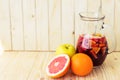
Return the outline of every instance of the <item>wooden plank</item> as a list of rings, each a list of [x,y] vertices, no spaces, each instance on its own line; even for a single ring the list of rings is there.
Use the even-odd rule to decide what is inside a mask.
[[[17,57],[13,59],[15,60],[9,64],[3,71],[3,72],[0,73],[3,75],[0,75],[0,80],[26,80],[28,77],[29,73],[30,73],[34,63],[34,61],[37,56],[37,53],[36,55],[33,51],[33,54],[32,52],[30,53],[24,52],[22,53],[18,53],[20,54],[16,53],[17,54],[19,55],[15,56]]]
[[[105,34],[106,32],[106,38],[107,36],[110,38],[107,38],[109,50],[112,50],[110,51],[114,50],[115,46],[114,43],[115,45],[114,41],[115,35],[113,32],[115,32],[113,30],[115,29],[114,22],[114,18],[115,18],[114,14],[115,16],[114,12],[115,14],[114,9],[114,4],[115,6],[114,2],[115,4],[114,0],[102,0],[102,9],[103,13],[105,16],[105,21],[104,19],[105,24],[108,24],[109,25],[108,29],[106,26],[105,30],[106,28],[105,32],[106,30]]]
[[[25,50],[35,50],[36,48],[36,32],[35,17],[35,0],[24,0],[22,1],[23,3],[22,7],[23,5],[23,13],[24,27],[24,39],[25,45],[24,43],[25,47]]]
[[[120,6],[119,3],[120,5],[120,1],[119,0],[115,0],[115,23],[114,27],[116,35],[116,42],[117,40],[116,45],[116,51],[120,51],[120,43],[119,39],[120,41],[120,35],[119,37],[120,33],[120,16],[119,18],[120,12],[120,8],[119,10]],[[111,38],[112,38],[112,37],[111,36]]]
[[[101,0],[87,0],[87,11],[90,12],[98,12],[99,11],[100,3]]]
[[[28,80],[35,80],[33,79],[37,80],[41,80],[40,79],[39,76],[40,78],[40,73],[41,71],[39,70],[42,70],[40,65],[41,65],[45,64],[43,63],[45,59],[43,54],[38,54],[38,56],[36,57],[34,65],[32,69],[31,68],[31,72],[28,78]],[[38,63],[39,63],[39,64],[38,65]]]
[[[28,80],[42,80],[42,79],[45,79],[48,80],[48,78],[46,77],[46,73],[45,70],[46,70],[46,65],[48,62],[54,55],[52,55],[53,53],[50,53],[50,52],[45,52],[44,54],[38,53],[38,55],[35,61],[34,65],[31,71],[31,73],[30,73]],[[46,58],[45,58],[45,55],[46,55]],[[47,60],[46,59],[47,59]],[[46,77],[46,78],[45,78]]]
[[[5,68],[9,66],[9,65],[15,58],[17,54],[14,54],[14,52],[4,52],[4,53],[0,55],[0,71],[1,75],[2,73],[5,69]]]
[[[114,26],[114,0],[102,0],[102,11],[105,16],[105,23],[111,25],[113,28]]]
[[[10,24],[10,18],[9,5],[9,0],[0,0],[0,41],[1,41],[3,45],[5,50],[11,50],[12,46],[11,48],[11,31],[10,27],[11,29]]]
[[[82,31],[82,29],[81,25],[83,25],[80,19],[79,13],[82,12],[87,11],[87,0],[75,0],[75,44],[76,46],[79,35],[83,33],[85,31]]]
[[[54,79],[49,78],[46,74],[45,70],[48,63],[55,55],[54,56],[54,52],[23,52],[5,52],[5,54],[1,56],[0,57],[0,80],[54,80]],[[119,80],[120,71],[119,66],[120,68],[120,59],[119,61],[120,54],[119,54],[120,52],[115,52],[112,54],[108,54],[108,55],[105,61],[101,66],[96,66],[98,67],[93,68],[93,70],[89,75],[82,77],[75,75],[71,72],[71,70],[65,75],[62,77],[57,79],[64,80],[68,79],[81,80],[111,80],[116,79],[114,80]]]
[[[61,0],[50,0],[49,3],[49,46],[50,50],[55,50],[61,42]]]
[[[104,63],[100,68],[103,72],[106,78],[106,80],[111,80],[116,79],[114,80],[119,80],[119,78],[118,74],[120,74],[120,70],[117,68],[120,67],[120,65],[115,66],[116,64],[120,64],[120,60],[118,60],[120,55],[119,52],[115,52],[111,54],[108,54],[107,58]],[[114,75],[114,76],[111,75],[115,74]]]
[[[48,40],[48,36],[49,38],[48,33],[48,0],[36,0],[36,21],[37,35],[37,50],[45,51],[48,50],[48,43],[49,45]]]
[[[23,25],[22,21],[23,23],[22,19],[23,21],[22,17],[23,19],[22,12],[22,0],[16,0],[18,1],[14,0],[10,0],[10,15],[11,13],[10,17],[11,15],[11,20],[12,34],[12,46],[13,50],[24,50],[24,46],[23,42],[24,44],[23,39],[23,33],[24,35],[23,29]]]
[[[61,2],[62,6],[61,5],[62,9],[61,8],[62,12],[62,16],[61,14],[62,20],[62,43],[67,43],[75,45],[74,44],[74,0],[62,0],[62,4]]]

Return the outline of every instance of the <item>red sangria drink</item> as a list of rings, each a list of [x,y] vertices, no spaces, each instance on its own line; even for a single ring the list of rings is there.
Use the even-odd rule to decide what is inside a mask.
[[[84,53],[91,57],[92,61],[93,61],[93,65],[96,66],[97,66],[101,65],[104,61],[108,53],[108,47],[106,37],[100,34],[91,34],[93,35],[87,34],[83,34],[79,36],[78,41],[76,48],[76,53]]]

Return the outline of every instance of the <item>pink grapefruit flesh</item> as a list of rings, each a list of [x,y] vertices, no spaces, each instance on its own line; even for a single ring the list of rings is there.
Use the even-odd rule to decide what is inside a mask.
[[[57,78],[61,77],[66,74],[69,69],[70,65],[70,60],[69,56],[65,54],[60,54],[62,55],[59,55],[53,58],[48,64],[46,69],[47,75],[53,78]]]

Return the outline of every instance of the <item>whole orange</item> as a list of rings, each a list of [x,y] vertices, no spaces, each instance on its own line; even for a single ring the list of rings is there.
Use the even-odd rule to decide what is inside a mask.
[[[73,56],[71,59],[71,69],[74,74],[81,76],[86,76],[87,75],[92,71],[93,67],[93,63],[91,58],[87,55],[83,53],[78,53],[74,55]]]

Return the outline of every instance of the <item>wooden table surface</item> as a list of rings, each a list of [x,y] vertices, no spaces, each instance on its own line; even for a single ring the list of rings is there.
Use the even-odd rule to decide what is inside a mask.
[[[6,52],[2,55],[0,55],[0,80],[55,80],[53,79],[49,78],[46,74],[45,69],[46,65],[50,59],[54,56],[54,52]],[[120,52],[116,52],[109,54],[106,59],[103,65],[100,66],[96,68],[94,68],[92,72],[87,76],[83,77],[77,76],[70,72],[70,71],[64,76],[56,80],[119,80],[120,72]]]

